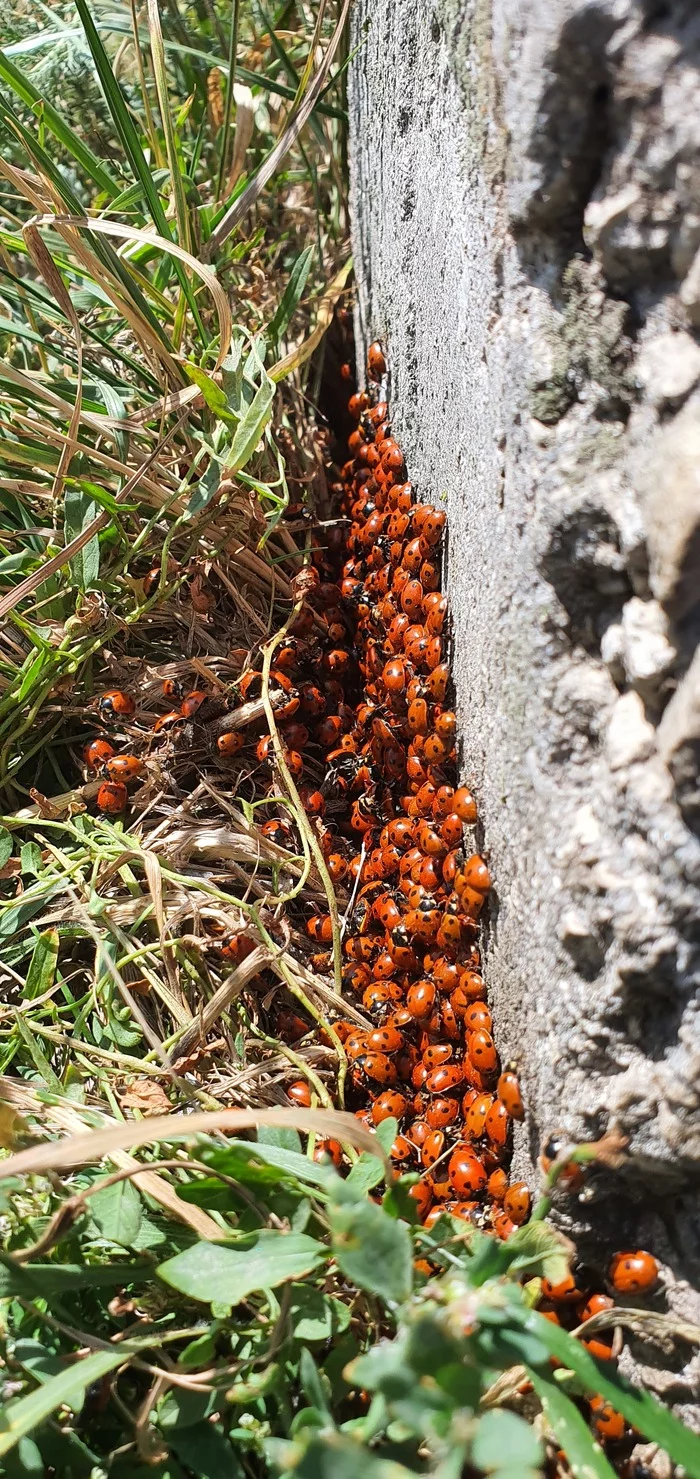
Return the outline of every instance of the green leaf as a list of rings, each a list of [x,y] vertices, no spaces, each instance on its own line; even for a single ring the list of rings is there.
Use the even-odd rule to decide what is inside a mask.
[[[480,1420],[472,1442],[471,1459],[474,1466],[487,1472],[501,1469],[505,1458],[509,1464],[536,1469],[542,1464],[544,1456],[543,1446],[531,1427],[523,1418],[505,1409],[487,1411]]]
[[[9,1298],[17,1294],[35,1300],[39,1298],[54,1301],[66,1293],[86,1288],[105,1288],[147,1283],[153,1279],[153,1262],[106,1264],[92,1266],[69,1264],[32,1264],[24,1267],[9,1261],[0,1263],[0,1299]]]
[[[651,1441],[659,1444],[676,1463],[684,1467],[691,1479],[700,1479],[700,1437],[685,1427],[670,1411],[645,1391],[635,1388],[620,1375],[609,1368],[609,1363],[598,1362],[582,1345],[564,1330],[554,1325],[534,1311],[523,1311],[519,1314],[526,1329],[533,1332],[557,1359],[573,1371],[587,1392],[602,1395],[634,1427]],[[543,1365],[539,1360],[531,1363],[525,1355],[524,1364]]]
[[[140,1194],[130,1179],[124,1179],[95,1193],[90,1199],[89,1206],[91,1215],[104,1237],[124,1247],[131,1247],[138,1236],[142,1215],[142,1206]]]
[[[276,1126],[260,1126],[257,1130],[256,1138],[258,1144],[282,1148],[293,1153],[301,1154],[302,1148],[301,1139],[296,1129]]]
[[[22,873],[37,877],[42,875],[43,870],[41,850],[37,844],[32,842],[28,842],[22,846],[20,854],[21,869]]]
[[[67,1405],[76,1410],[81,1406],[87,1387],[128,1359],[128,1350],[122,1344],[107,1351],[98,1351],[79,1359],[31,1393],[7,1404],[0,1412],[0,1456],[9,1452],[22,1438],[31,1434],[60,1406]]]
[[[595,1440],[581,1413],[559,1385],[541,1372],[528,1368],[528,1376],[541,1402],[544,1415],[551,1430],[558,1443],[565,1451],[570,1469],[576,1479],[614,1479],[615,1472],[606,1457],[599,1442]]]
[[[271,418],[272,406],[276,389],[275,384],[266,374],[252,401],[242,416],[233,438],[231,449],[226,461],[227,475],[232,476],[247,464],[263,434]]]
[[[217,1147],[201,1151],[201,1159],[214,1168],[251,1185],[272,1185],[281,1178],[270,1175],[265,1165],[276,1167],[298,1183],[304,1185],[309,1184],[324,1188],[337,1179],[334,1167],[311,1161],[305,1156],[277,1145],[267,1144],[260,1141],[256,1143],[231,1141],[224,1149]]]
[[[0,827],[0,867],[4,866],[12,854],[13,848],[13,839],[11,833],[4,827]]]
[[[193,1426],[168,1430],[168,1441],[182,1462],[200,1479],[244,1479],[245,1471],[236,1456],[230,1440],[226,1437],[220,1424],[214,1426],[208,1422],[201,1422]]]
[[[385,1174],[384,1165],[376,1156],[369,1152],[363,1152],[352,1167],[344,1183],[345,1190],[351,1190],[361,1197],[383,1180]]]
[[[64,538],[66,545],[79,535],[93,521],[97,514],[97,504],[78,485],[71,483],[66,486],[64,494]],[[81,590],[87,590],[96,583],[99,575],[100,549],[98,536],[94,535],[70,562],[71,574]]]
[[[226,396],[223,389],[200,367],[189,361],[185,361],[185,368],[188,375],[201,391],[206,404],[213,413],[220,419],[226,421],[230,424],[235,424],[235,419],[231,414]]]
[[[334,1253],[341,1271],[360,1288],[376,1293],[391,1302],[400,1302],[410,1295],[412,1287],[412,1246],[408,1226],[391,1218],[372,1201],[334,1207],[330,1213]]]
[[[326,1249],[316,1240],[304,1234],[284,1234],[268,1229],[248,1238],[237,1247],[201,1242],[159,1265],[157,1273],[167,1283],[189,1297],[206,1303],[223,1302],[235,1307],[253,1291],[273,1288],[291,1279],[296,1279],[318,1267],[327,1257]]]
[[[300,1458],[295,1444],[293,1471],[296,1479],[357,1479],[361,1475],[363,1479],[407,1479],[415,1470],[407,1470],[403,1465],[377,1458],[367,1449],[344,1435],[325,1432],[310,1437]]]
[[[303,293],[313,258],[314,248],[309,245],[297,258],[280,302],[267,331],[270,342],[275,346],[289,324]]]
[[[56,928],[39,935],[36,939],[26,978],[23,996],[26,1001],[41,996],[51,988],[54,983],[59,950],[59,933]]]
[[[294,1284],[291,1288],[291,1298],[289,1308],[289,1327],[293,1338],[303,1343],[327,1341],[347,1328],[350,1322],[351,1314],[349,1307],[339,1300],[333,1298],[311,1284]]]
[[[533,1221],[519,1228],[509,1237],[505,1246],[508,1257],[508,1266],[514,1270],[526,1270],[532,1275],[538,1275],[555,1283],[561,1282],[569,1272],[570,1252],[568,1245],[559,1232],[550,1224],[540,1221]]]

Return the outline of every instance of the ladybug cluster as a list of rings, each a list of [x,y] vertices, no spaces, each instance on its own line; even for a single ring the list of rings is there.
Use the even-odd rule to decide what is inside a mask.
[[[343,699],[334,715],[324,714],[315,736],[325,747],[327,788],[345,797],[345,818],[329,861],[333,878],[353,884],[353,901],[344,938],[344,986],[373,1025],[366,1031],[347,1021],[335,1024],[349,1061],[360,1120],[370,1128],[393,1116],[401,1128],[390,1153],[397,1166],[421,1172],[412,1192],[420,1218],[428,1227],[445,1211],[489,1227],[504,1238],[529,1217],[530,1195],[525,1183],[509,1184],[506,1170],[511,1124],[524,1114],[517,1076],[499,1065],[477,943],[478,921],[491,882],[487,864],[466,840],[478,817],[473,795],[457,782],[455,714],[449,705],[448,605],[441,591],[441,545],[447,517],[442,510],[416,500],[406,476],[403,453],[390,433],[387,403],[364,392],[351,396],[347,409],[355,425],[347,445],[351,455],[330,489],[347,521],[343,565],[336,578],[343,642],[323,658],[330,672],[343,672]],[[306,927],[314,943],[327,944],[332,936],[330,916],[313,916]],[[386,371],[381,345],[373,344],[368,355],[369,382],[377,383]]]
[[[144,778],[147,768],[144,760],[132,753],[117,754],[114,744],[103,735],[92,738],[83,750],[83,759],[88,771],[97,772],[102,778],[96,797],[96,806],[106,815],[119,815],[128,804],[128,784]],[[158,737],[176,729],[194,717],[208,697],[207,690],[195,689],[184,695],[178,679],[166,678],[161,686],[165,701],[178,700],[178,708],[169,710],[155,721],[149,737]],[[97,707],[100,718],[105,725],[110,727],[133,717],[136,712],[135,698],[121,690],[107,690],[98,698]],[[220,753],[235,753],[222,747],[219,740]],[[226,735],[221,738],[228,743],[234,736]]]
[[[347,406],[353,428],[343,467],[329,465],[329,489],[341,517],[325,526],[311,527],[300,504],[286,510],[290,529],[300,528],[309,560],[292,582],[297,611],[273,653],[269,689],[286,764],[319,841],[343,916],[343,990],[367,1025],[341,1019],[332,1024],[348,1058],[351,1102],[357,1119],[370,1130],[392,1117],[399,1126],[390,1154],[397,1169],[419,1174],[409,1194],[426,1229],[446,1212],[507,1240],[529,1217],[532,1202],[527,1183],[508,1179],[512,1125],[525,1115],[515,1066],[499,1062],[479,950],[479,921],[492,883],[487,864],[474,845],[477,805],[468,787],[458,782],[455,714],[450,705],[448,602],[441,590],[441,549],[447,516],[441,509],[416,501],[379,387],[387,369],[380,344],[371,345],[368,357],[369,392],[353,393]],[[261,734],[262,653],[254,650],[236,684],[235,700],[257,711],[243,729],[227,722],[225,699],[210,725],[216,704],[202,687],[185,694],[177,680],[165,678],[162,699],[172,705],[148,733],[148,743],[166,734],[176,754],[180,738],[193,723],[211,761],[224,770],[236,756],[235,789],[274,811],[259,827],[263,838],[298,854],[299,838],[289,809],[280,803],[272,738]],[[608,1272],[608,1293],[595,1291],[581,1269],[555,1287],[545,1281],[540,1311],[568,1328],[613,1305],[615,1293],[643,1293],[657,1282],[657,1263],[647,1252],[616,1253]],[[144,776],[146,763],[100,736],[90,741],[83,756],[89,769],[101,774],[96,806],[106,814],[123,811],[130,783]],[[317,972],[329,970],[334,932],[331,916],[299,903],[292,951],[308,954]],[[283,993],[273,995],[271,1028],[283,1042],[298,1044],[314,1026]],[[133,698],[111,690],[98,700],[102,723],[111,727],[135,713]],[[615,1440],[624,1435],[624,1420],[599,1398],[590,1413],[599,1436]],[[254,948],[255,940],[243,929],[215,946],[228,962],[238,963]],[[344,1166],[342,1144],[328,1137],[317,1144],[315,1155]],[[303,1078],[285,1085],[291,1104],[311,1105],[310,1083]],[[610,1360],[614,1348],[606,1330],[587,1343],[597,1357]],[[575,1192],[584,1177],[579,1166],[565,1166],[558,1185]],[[559,1151],[553,1142],[541,1158],[545,1171]],[[340,378],[353,378],[348,364]]]
[[[356,426],[348,440],[349,457],[332,489],[348,522],[338,608],[352,635],[328,665],[343,671],[343,700],[332,718],[326,712],[315,734],[326,750],[328,784],[342,788],[347,799],[342,841],[326,838],[336,880],[351,879],[354,895],[344,940],[344,986],[374,1025],[366,1031],[347,1021],[335,1024],[348,1058],[355,1092],[363,1101],[355,1116],[370,1130],[392,1116],[400,1127],[390,1153],[397,1169],[420,1172],[411,1192],[418,1216],[428,1229],[445,1212],[507,1239],[530,1217],[531,1198],[528,1186],[507,1176],[512,1125],[525,1114],[514,1067],[499,1063],[478,946],[479,920],[491,882],[487,864],[470,843],[478,814],[474,797],[457,779],[456,718],[449,704],[448,603],[441,591],[441,544],[446,521],[444,511],[415,501],[400,448],[390,432],[387,402],[361,391],[350,398],[348,410]],[[609,1294],[594,1291],[581,1268],[557,1286],[544,1281],[540,1311],[569,1328],[614,1305],[614,1294],[642,1293],[655,1285],[659,1269],[650,1253],[616,1253],[608,1271]],[[615,1440],[625,1435],[624,1419],[599,1397],[591,1402],[592,1423],[600,1437]],[[308,933],[317,944],[331,941],[331,918],[316,915],[307,922]],[[368,382],[380,382],[387,368],[378,342],[368,350]],[[606,1331],[587,1342],[601,1360],[613,1357],[613,1337]],[[561,1180],[573,1192],[584,1173],[572,1163]],[[301,1081],[289,1088],[292,1099],[308,1103],[308,1086]],[[343,1153],[337,1141],[326,1141],[321,1148],[339,1164]],[[542,1157],[545,1170],[559,1151],[553,1142]],[[352,696],[352,723],[348,722],[347,696]]]

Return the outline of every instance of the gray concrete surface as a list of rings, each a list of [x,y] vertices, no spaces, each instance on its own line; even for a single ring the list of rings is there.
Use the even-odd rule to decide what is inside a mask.
[[[378,336],[388,346],[392,419],[420,495],[449,509],[448,587],[454,615],[454,660],[464,771],[480,802],[482,840],[497,883],[487,933],[486,964],[501,1051],[520,1067],[530,1114],[517,1145],[516,1164],[531,1178],[540,1143],[554,1129],[587,1139],[614,1125],[629,1137],[629,1163],[621,1176],[597,1172],[584,1195],[559,1210],[599,1263],[610,1243],[652,1247],[663,1258],[670,1302],[689,1315],[700,1270],[700,1038],[697,991],[700,954],[700,659],[695,656],[700,620],[700,15],[696,3],[615,0],[355,0],[350,95],[351,196],[361,345]],[[694,1368],[688,1365],[677,1391],[667,1373],[644,1375],[683,1406]]]

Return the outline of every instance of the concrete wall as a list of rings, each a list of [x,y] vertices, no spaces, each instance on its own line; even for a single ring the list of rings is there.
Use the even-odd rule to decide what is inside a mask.
[[[361,342],[380,336],[388,348],[393,422],[419,493],[449,509],[448,587],[454,615],[454,663],[465,775],[479,797],[484,841],[496,882],[485,957],[502,1054],[518,1061],[531,1115],[517,1146],[517,1164],[529,1173],[543,1137],[557,1127],[587,1139],[614,1123],[629,1137],[630,1161],[623,1180],[598,1173],[582,1201],[565,1204],[579,1226],[658,1250],[678,1277],[698,1271],[698,1186],[700,1178],[700,1044],[697,991],[700,952],[700,657],[696,655],[700,618],[700,18],[696,3],[595,0],[355,0],[351,76],[351,194]]]

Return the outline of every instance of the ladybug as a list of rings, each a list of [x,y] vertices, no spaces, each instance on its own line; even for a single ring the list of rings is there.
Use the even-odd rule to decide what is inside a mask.
[[[425,1082],[426,1089],[429,1094],[442,1096],[454,1090],[460,1089],[463,1085],[464,1077],[462,1067],[457,1064],[448,1063],[440,1066],[430,1071]]]
[[[445,1148],[445,1134],[440,1130],[433,1130],[425,1140],[421,1150],[421,1162],[424,1168],[428,1169],[436,1163],[440,1158]]]
[[[625,1436],[625,1419],[602,1396],[596,1396],[590,1399],[590,1408],[593,1426],[599,1436],[610,1441],[618,1440]]]
[[[190,718],[195,715],[208,696],[205,690],[193,690],[183,698],[180,708],[180,711],[183,717]]]
[[[101,717],[105,720],[109,720],[134,715],[136,707],[135,700],[129,695],[120,690],[110,690],[105,692],[99,697],[98,706]]]
[[[465,1128],[469,1136],[475,1140],[479,1139],[485,1131],[486,1120],[494,1101],[492,1096],[488,1094],[477,1094],[465,1112]]]
[[[99,788],[96,799],[97,806],[100,811],[109,815],[115,815],[124,810],[128,800],[127,788],[122,782],[114,781],[105,781]]]
[[[373,1124],[377,1125],[387,1118],[394,1118],[400,1122],[408,1111],[408,1101],[402,1093],[390,1088],[377,1096],[371,1107],[371,1116]]]
[[[501,1240],[506,1241],[516,1230],[516,1224],[500,1209],[491,1214],[491,1223],[493,1230]]]
[[[396,1137],[391,1146],[389,1154],[392,1161],[396,1162],[400,1165],[405,1165],[413,1160],[414,1152],[414,1147],[406,1136],[400,1134]]]
[[[618,1293],[636,1293],[651,1289],[658,1280],[659,1271],[657,1262],[651,1254],[642,1250],[618,1252],[613,1256],[608,1271],[608,1278],[611,1285]]]
[[[542,1283],[542,1294],[548,1300],[555,1303],[574,1303],[580,1300],[581,1291],[577,1285],[573,1275],[569,1272],[562,1280],[553,1285],[546,1277]]]
[[[445,1129],[456,1122],[459,1117],[459,1105],[458,1100],[440,1096],[431,1100],[425,1111],[425,1119],[431,1129]]]
[[[460,1144],[454,1150],[448,1163],[448,1177],[451,1185],[460,1199],[465,1199],[484,1190],[487,1182],[487,1176],[482,1162],[468,1144]]]
[[[430,1016],[433,1010],[437,994],[435,986],[431,981],[423,980],[411,984],[406,995],[406,1008],[414,1019],[421,1020]]]
[[[496,1093],[505,1106],[511,1118],[518,1121],[522,1121],[524,1117],[524,1109],[519,1082],[515,1073],[509,1070],[503,1072],[498,1078]]]
[[[453,1056],[453,1048],[448,1044],[430,1044],[424,1050],[422,1056],[422,1061],[428,1072],[444,1063],[449,1062]]]
[[[98,770],[115,755],[114,747],[106,740],[98,737],[90,741],[84,748],[83,757],[85,763],[90,769]]]
[[[431,1209],[433,1201],[433,1194],[430,1186],[424,1181],[420,1181],[409,1188],[408,1196],[415,1204],[416,1215],[418,1220],[424,1223]]]
[[[233,730],[220,735],[217,740],[217,747],[220,754],[225,758],[229,758],[239,753],[245,743],[245,737],[242,731],[238,730]]]
[[[169,711],[169,712],[157,719],[153,727],[153,733],[154,735],[166,732],[175,727],[183,722],[183,716],[178,710]]]
[[[487,1182],[487,1192],[490,1199],[498,1204],[503,1204],[508,1188],[508,1181],[506,1173],[502,1168],[498,1167],[490,1175]]]
[[[498,1060],[494,1042],[489,1032],[482,1030],[470,1034],[467,1043],[468,1054],[472,1064],[482,1073],[488,1073],[494,1071],[497,1067]]]
[[[105,768],[110,780],[128,782],[136,779],[143,774],[145,767],[143,762],[134,755],[115,756],[107,760]]]
[[[319,1141],[314,1150],[313,1155],[314,1162],[323,1162],[328,1157],[337,1169],[341,1167],[343,1159],[343,1152],[340,1142],[332,1138],[324,1138]]]
[[[362,1055],[359,1059],[359,1066],[364,1076],[381,1085],[393,1086],[397,1080],[397,1072],[396,1067],[385,1053],[379,1052],[369,1052]]]
[[[302,1107],[311,1107],[311,1094],[309,1085],[306,1080],[298,1080],[286,1086],[286,1092],[289,1099],[296,1105]]]
[[[367,1037],[367,1044],[370,1049],[391,1056],[400,1051],[404,1045],[404,1038],[402,1033],[395,1027],[391,1025],[385,1025],[372,1030]]]
[[[511,1184],[503,1199],[503,1209],[506,1215],[518,1226],[522,1225],[529,1217],[531,1205],[531,1197],[526,1182],[516,1182]]]
[[[466,1008],[463,1018],[466,1031],[475,1032],[481,1030],[491,1033],[492,1020],[490,1011],[484,1002],[478,1001],[471,1004]]]
[[[582,1167],[572,1160],[561,1167],[557,1182],[557,1186],[572,1192],[580,1189],[584,1182],[584,1173]],[[567,1138],[554,1134],[547,1140],[540,1157],[540,1164],[544,1172],[548,1172],[552,1165],[559,1157],[568,1143]]]
[[[317,943],[331,943],[333,939],[333,923],[330,915],[315,915],[306,921],[306,931],[310,938]]]

